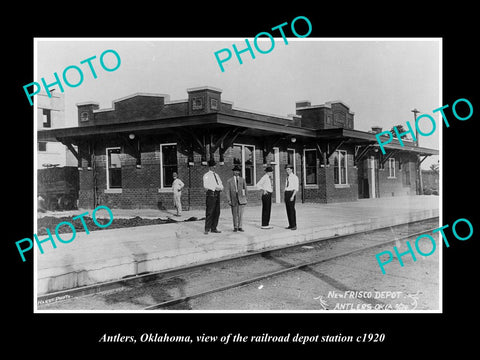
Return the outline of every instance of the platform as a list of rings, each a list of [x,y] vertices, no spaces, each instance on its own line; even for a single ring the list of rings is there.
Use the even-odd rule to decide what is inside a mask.
[[[260,228],[261,206],[247,205],[244,215],[244,233],[233,232],[232,217],[230,209],[222,209],[218,228],[223,233],[203,235],[204,221],[181,221],[187,218],[193,217],[204,218],[204,211],[200,210],[185,211],[180,218],[174,217],[172,213],[158,210],[138,209],[133,210],[113,209],[114,218],[127,217],[172,218],[180,221],[175,223],[96,231],[90,233],[78,232],[73,242],[65,244],[57,241],[57,249],[52,249],[50,243],[44,243],[44,255],[37,249],[36,259],[37,271],[37,295],[109,281],[148,272],[168,270],[240,255],[247,252],[285,245],[289,245],[338,235],[342,235],[431,218],[439,215],[440,200],[438,196],[414,196],[374,199],[364,199],[353,202],[325,204],[296,204],[298,229],[294,231],[284,229],[288,225],[284,204],[273,204],[270,224],[274,229],[266,230]],[[76,216],[87,210],[80,210],[67,213],[56,213],[57,216]],[[66,234],[61,236],[67,239],[72,237]]]

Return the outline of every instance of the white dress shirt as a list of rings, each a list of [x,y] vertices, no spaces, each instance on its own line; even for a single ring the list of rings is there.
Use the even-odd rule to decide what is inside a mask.
[[[181,191],[183,189],[184,185],[184,183],[178,178],[177,178],[173,181],[172,186],[173,193],[174,192]]]
[[[256,186],[260,189],[268,192],[271,193],[273,192],[271,179],[270,178],[268,174],[265,174],[260,180],[257,184]]]
[[[221,190],[223,190],[223,185],[219,175],[210,170],[203,177],[203,185],[206,190],[210,190],[215,191],[216,187],[221,187]]]
[[[298,192],[299,188],[299,181],[297,176],[293,173],[291,173],[287,178],[286,182],[285,191],[294,191],[294,190]]]

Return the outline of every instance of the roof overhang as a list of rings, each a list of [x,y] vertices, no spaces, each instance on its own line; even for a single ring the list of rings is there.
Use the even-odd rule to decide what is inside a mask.
[[[187,127],[199,125],[210,125],[216,123],[216,114],[201,115],[184,117],[174,117],[166,119],[147,120],[131,122],[75,127],[54,129],[50,130],[42,130],[38,131],[38,141],[60,141],[66,138],[79,140],[83,138],[94,136],[133,132],[137,134],[142,133],[153,133],[180,127]]]
[[[306,141],[317,140],[324,141],[337,140],[356,145],[370,145],[374,147],[379,147],[375,134],[368,132],[342,128],[338,128],[315,130],[277,121],[273,119],[260,120],[255,118],[240,116],[219,112],[199,115],[184,116],[161,119],[99,125],[43,130],[38,131],[37,141],[55,141],[75,143],[93,137],[112,135],[121,133],[150,134],[170,132],[174,132],[176,128],[205,128],[212,129],[226,127],[242,127],[246,129],[245,135],[268,136],[272,135],[293,136]],[[415,146],[413,141],[403,140],[403,147],[397,139],[393,139],[390,143],[383,145],[385,149],[409,151],[422,155],[439,155],[439,150]]]
[[[316,137],[319,139],[331,140],[329,139],[345,140],[349,142],[347,143],[358,145],[371,145],[374,147],[379,148],[380,146],[374,133],[356,130],[340,128],[330,129],[316,130]],[[410,151],[422,155],[439,155],[439,150],[416,146],[414,141],[403,140],[403,145],[395,138],[389,143],[383,145],[384,149]]]
[[[209,127],[209,129],[228,126],[241,127],[247,128],[251,132],[257,131],[263,134],[279,134],[303,137],[315,138],[315,130],[296,126],[291,126],[272,121],[261,121],[246,117],[241,117],[224,113],[208,113],[210,114],[184,116],[165,119],[148,120],[100,125],[64,128],[38,131],[38,141],[62,141],[62,139],[79,140],[94,136],[133,132],[137,134],[172,131],[176,128],[192,127],[203,128]]]

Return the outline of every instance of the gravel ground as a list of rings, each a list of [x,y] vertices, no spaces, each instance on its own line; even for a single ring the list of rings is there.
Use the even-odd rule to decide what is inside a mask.
[[[191,300],[189,304],[189,309],[214,310],[320,310],[348,311],[421,310],[439,310],[438,254],[416,261],[405,261],[403,269],[399,266],[383,276],[373,258],[375,252],[367,252],[362,254],[354,255],[308,268],[303,271],[297,271],[237,288]]]
[[[415,263],[410,256],[403,256],[403,268],[395,258],[387,267],[385,276],[381,271],[374,255],[385,250],[393,251],[394,244],[403,252],[407,248],[403,241],[346,256],[236,288],[192,299],[170,308],[170,310],[266,310],[321,311],[332,310],[353,311],[364,310],[368,311],[399,310],[440,310],[439,283],[439,251],[428,257],[418,256]],[[367,245],[377,241],[383,241],[439,226],[437,221],[428,221],[416,224],[343,238],[323,241],[298,248],[289,249],[270,255],[239,259],[199,268],[166,281],[143,281],[134,285],[129,283],[117,289],[40,306],[41,310],[65,310],[69,309],[84,310],[140,310],[150,305],[225,285],[246,278],[251,278],[266,272],[283,269],[286,263],[302,263],[320,259]]]

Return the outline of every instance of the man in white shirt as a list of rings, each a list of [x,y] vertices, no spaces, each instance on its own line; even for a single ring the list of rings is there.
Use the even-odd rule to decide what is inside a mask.
[[[293,165],[287,165],[286,168],[287,176],[285,189],[284,196],[286,208],[287,216],[289,225],[286,229],[297,230],[296,220],[295,199],[296,194],[299,189],[299,183],[298,178],[293,172]]]
[[[270,218],[271,214],[271,205],[273,189],[272,185],[273,171],[272,167],[268,166],[265,170],[265,174],[256,185],[258,188],[262,190],[262,222],[261,229],[269,229],[274,228],[269,225]]]
[[[208,161],[209,170],[203,177],[203,185],[206,191],[206,205],[205,228],[204,234],[208,234],[209,231],[213,233],[221,233],[221,231],[217,230],[217,227],[220,214],[220,193],[223,189],[223,185],[219,175],[215,173],[216,162],[212,159]]]
[[[174,180],[172,184],[173,196],[174,201],[174,205],[177,211],[176,216],[181,216],[182,211],[181,198],[182,190],[184,186],[184,183],[178,178],[178,174],[174,171],[172,175]]]

